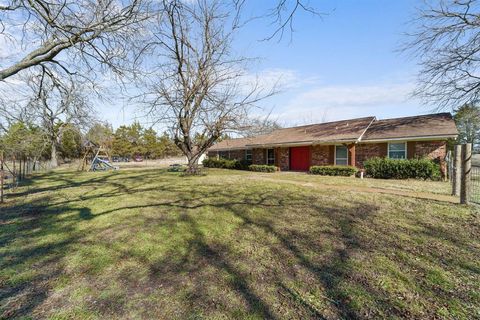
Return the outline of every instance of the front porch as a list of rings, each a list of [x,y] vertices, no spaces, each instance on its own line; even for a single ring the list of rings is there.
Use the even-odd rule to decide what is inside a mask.
[[[263,164],[274,165],[280,168],[281,171],[308,171],[310,166],[333,165],[345,165],[356,166],[356,144],[350,143],[351,144],[321,145],[293,146],[269,147],[252,149],[252,164]]]

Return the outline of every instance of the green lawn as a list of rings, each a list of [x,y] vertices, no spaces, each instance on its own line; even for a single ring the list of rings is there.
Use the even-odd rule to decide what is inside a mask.
[[[95,173],[59,171],[35,177],[0,209],[0,318],[101,319],[109,318],[180,319],[212,319],[403,318],[471,319],[480,317],[480,221],[475,209],[443,201],[415,197],[415,193],[448,196],[448,183],[437,182],[362,180],[353,178],[321,177],[296,174],[260,174],[240,171],[210,170],[206,177],[185,177],[158,169]],[[411,192],[412,196],[394,193],[399,190]]]

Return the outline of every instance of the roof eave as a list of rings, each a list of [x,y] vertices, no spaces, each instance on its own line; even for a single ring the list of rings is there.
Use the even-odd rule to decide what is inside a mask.
[[[451,134],[449,135],[439,135],[417,136],[412,136],[394,137],[382,138],[364,139],[360,142],[378,142],[399,141],[407,141],[405,140],[412,141],[412,140],[419,141],[425,141],[440,140],[444,140],[452,138],[456,138],[459,134]]]

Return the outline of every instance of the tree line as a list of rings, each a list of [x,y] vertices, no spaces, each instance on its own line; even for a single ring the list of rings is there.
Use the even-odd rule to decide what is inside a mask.
[[[144,128],[140,123],[136,122],[130,125],[124,125],[114,130],[109,123],[96,123],[85,132],[75,124],[55,123],[53,134],[45,128],[34,124],[19,121],[11,124],[0,137],[0,148],[3,152],[4,157],[9,158],[23,159],[27,158],[33,161],[59,159],[65,162],[82,157],[86,150],[87,146],[93,145],[105,147],[111,156],[128,157],[139,155],[149,159],[155,159],[175,156],[179,156],[181,152],[175,145],[171,137],[165,132],[160,135],[151,128]],[[53,135],[57,136],[55,140],[49,139]]]

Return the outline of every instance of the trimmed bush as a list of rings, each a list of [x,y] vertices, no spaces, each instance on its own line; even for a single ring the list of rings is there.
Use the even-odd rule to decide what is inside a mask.
[[[274,172],[278,170],[278,167],[271,165],[251,165],[248,167],[250,171],[261,172],[267,172],[269,173]]]
[[[407,179],[411,178],[415,179],[434,180],[439,180],[441,177],[440,166],[431,160],[425,158],[419,159],[400,159],[378,158],[373,158],[365,161],[364,165],[367,175],[374,178],[389,179]]]
[[[312,174],[322,175],[335,176],[350,176],[354,175],[357,171],[357,168],[352,166],[343,166],[337,165],[339,166],[311,166],[309,172]]]
[[[213,168],[235,169],[238,170],[248,170],[248,168],[251,163],[245,160],[231,160],[222,158],[218,159],[214,158],[207,158],[202,161],[204,167]]]
[[[180,165],[170,165],[168,169],[166,170],[169,172],[185,172],[187,168],[186,166]]]

